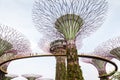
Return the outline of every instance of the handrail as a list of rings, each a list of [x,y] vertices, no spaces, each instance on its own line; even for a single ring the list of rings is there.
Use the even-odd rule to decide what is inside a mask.
[[[109,60],[98,56],[86,55],[78,55],[78,57],[89,58],[91,58],[101,60],[109,63],[113,65],[115,68],[111,73],[107,74],[100,75],[99,78],[105,78],[110,76],[114,74],[118,69],[117,65],[113,62]],[[62,55],[58,54],[60,55],[56,54],[58,55],[54,54],[56,55],[48,54],[44,54],[46,55],[34,55],[30,56],[20,57],[8,60],[1,63],[0,62],[0,67],[1,71],[5,72],[3,73],[8,73],[2,69],[1,66],[6,63],[11,61],[16,60],[28,58],[42,57],[47,57],[60,56],[65,56],[67,55]]]

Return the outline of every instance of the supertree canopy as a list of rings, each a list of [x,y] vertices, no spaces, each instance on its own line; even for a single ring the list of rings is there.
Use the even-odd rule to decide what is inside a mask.
[[[33,20],[35,24],[35,25],[40,32],[44,32],[44,34],[51,36],[51,39],[55,38],[59,38],[70,39],[74,38],[80,35],[82,39],[84,37],[85,37],[89,35],[93,32],[100,27],[103,22],[106,10],[107,10],[107,4],[106,0],[39,0],[35,2],[33,10]]]
[[[95,49],[96,53],[99,54],[103,55],[107,57],[115,58],[119,60],[120,60],[119,52],[120,42],[120,37],[115,37],[117,38],[110,39],[104,42]]]
[[[100,27],[103,22],[106,10],[107,10],[107,4],[106,0],[39,0],[35,2],[33,10],[33,20],[37,29],[41,32],[46,36],[50,36],[50,38],[48,38],[52,41],[56,40],[63,39],[66,41],[66,46],[67,64],[67,75],[68,80],[83,80],[78,60],[76,45],[76,39],[81,41],[81,39],[89,35]]]
[[[6,79],[3,80],[10,80],[14,78],[18,77],[18,75],[12,74],[6,74],[5,77],[6,75]]]
[[[0,63],[1,63],[10,59],[16,58],[15,57],[16,55],[21,54],[26,54],[31,52],[30,43],[25,37],[23,34],[12,28],[4,25],[0,25]],[[9,63],[7,64],[5,64],[4,68],[6,72],[7,67]],[[3,76],[2,76],[0,77],[1,79],[2,80],[3,77],[4,77],[4,72],[3,74],[1,73],[0,75],[3,75]]]
[[[41,75],[35,74],[23,74],[22,76],[28,79],[29,80],[36,80],[38,78],[43,77]]]
[[[0,37],[2,41],[6,41],[7,43],[4,44],[9,44],[8,48],[11,44],[12,49],[11,47],[11,51],[10,49],[9,52],[13,51],[19,53],[26,53],[24,52],[28,53],[26,52],[31,52],[30,46],[30,42],[29,42],[27,38],[26,40],[26,38],[23,34],[12,28],[4,25],[0,25]]]

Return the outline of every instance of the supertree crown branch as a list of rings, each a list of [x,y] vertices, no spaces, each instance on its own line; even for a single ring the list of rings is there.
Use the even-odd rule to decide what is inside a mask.
[[[13,50],[11,51],[10,52],[14,51],[13,52],[16,51],[14,52],[20,53],[31,52],[30,43],[29,41],[23,34],[16,30],[12,28],[5,25],[0,24],[0,39],[2,39],[2,42],[5,42],[1,44],[5,44],[3,45],[8,44],[8,47],[12,46],[11,50]],[[5,52],[9,51],[10,50],[8,50]]]
[[[117,38],[110,39],[104,42],[96,48],[95,49],[96,54],[100,54],[105,56],[108,57],[120,59],[119,53],[120,43],[120,37],[115,37]]]
[[[114,49],[110,51],[110,54],[112,54],[118,58],[120,61],[120,47],[116,47],[118,48],[114,48]]]

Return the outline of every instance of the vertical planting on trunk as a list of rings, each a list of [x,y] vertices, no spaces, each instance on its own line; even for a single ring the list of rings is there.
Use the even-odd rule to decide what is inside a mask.
[[[67,44],[67,49],[66,47],[67,53],[66,51],[67,57],[67,80],[83,80],[83,78],[82,75],[83,77],[81,69],[79,65],[79,61],[77,53],[77,50],[74,42],[70,41],[68,41]]]
[[[55,73],[56,77],[55,75],[55,80],[67,80],[66,67],[66,57],[60,56],[56,56],[56,75]],[[52,54],[65,55],[66,55],[66,42],[63,40],[57,40],[53,42],[52,42],[50,46],[51,46],[50,51]]]

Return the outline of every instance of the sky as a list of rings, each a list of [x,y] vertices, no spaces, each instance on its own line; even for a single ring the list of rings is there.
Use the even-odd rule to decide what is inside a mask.
[[[32,9],[34,0],[0,0],[0,24],[3,24],[14,28],[23,33],[30,41],[32,46],[31,47],[33,50],[33,52],[42,52],[37,46],[37,44],[39,40],[42,36],[36,29],[34,26],[34,24],[32,21]],[[107,14],[106,19],[103,25],[94,33],[89,37],[84,39],[83,41],[83,45],[79,52],[89,52],[93,51],[94,48],[102,42],[103,42],[111,38],[113,38],[119,36],[120,36],[120,26],[119,28],[120,22],[120,0],[108,0],[109,4],[109,9]],[[48,57],[44,58],[37,58],[27,59],[12,61],[8,67],[8,73],[13,74],[18,74],[18,75],[30,73],[33,74],[39,74],[43,76],[43,78],[49,78],[54,79],[55,75],[55,58]],[[92,65],[81,62],[80,63],[81,67],[83,71],[83,74],[85,78],[85,80],[99,80],[97,70]],[[20,77],[16,78],[11,80],[27,80]],[[114,61],[120,66],[119,61],[115,60]],[[109,64],[107,67],[108,71],[111,67]],[[91,73],[92,71],[92,75]]]

